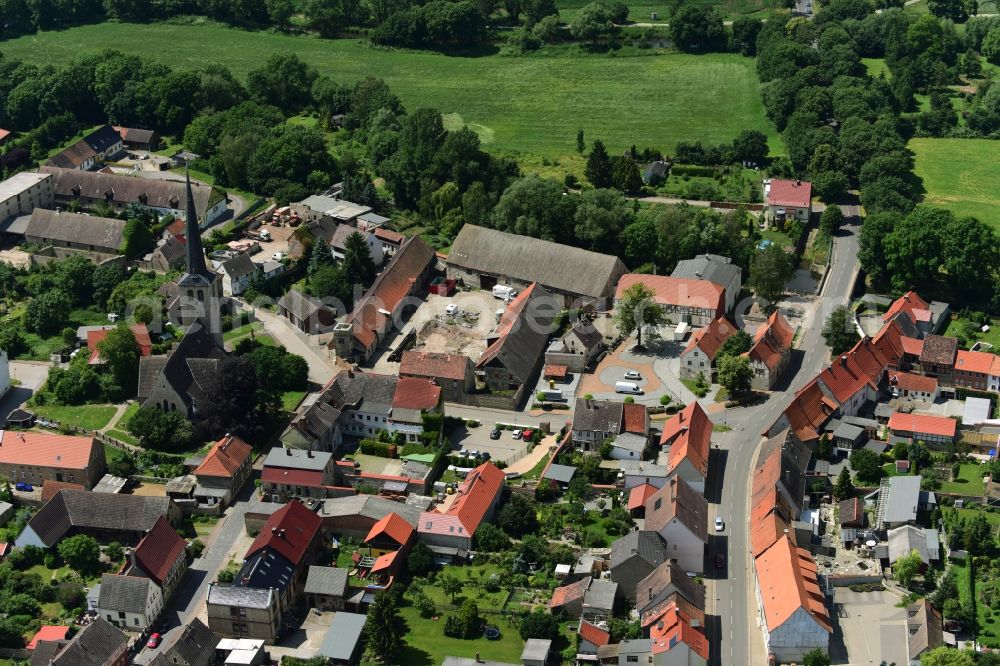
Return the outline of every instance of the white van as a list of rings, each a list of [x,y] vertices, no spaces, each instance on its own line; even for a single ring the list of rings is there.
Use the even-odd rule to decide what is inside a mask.
[[[517,291],[510,286],[502,285],[495,285],[492,289],[492,293],[494,297],[504,300],[510,300],[517,296]]]
[[[628,382],[620,381],[615,383],[615,392],[617,393],[641,395],[645,392],[634,382]]]

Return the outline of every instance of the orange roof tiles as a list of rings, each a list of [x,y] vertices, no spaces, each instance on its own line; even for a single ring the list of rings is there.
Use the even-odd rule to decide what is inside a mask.
[[[647,500],[651,496],[657,491],[656,487],[649,484],[642,484],[634,487],[630,490],[627,508],[630,511],[642,508]]]
[[[401,551],[393,551],[388,553],[385,553],[377,558],[373,564],[371,569],[371,573],[376,573],[393,568],[396,559],[400,552]]]
[[[688,460],[695,470],[703,476],[707,476],[708,468],[708,461],[713,425],[706,413],[698,402],[694,401],[664,423],[660,442],[661,446],[670,445],[667,461],[668,474],[674,471],[684,460]]]
[[[755,568],[767,629],[772,632],[787,621],[800,609],[805,610],[826,632],[832,632],[832,627],[818,583],[815,565],[807,551],[797,548],[788,536],[784,536],[755,560]]]
[[[883,320],[887,321],[893,318],[897,313],[904,312],[914,323],[918,320],[913,310],[927,310],[930,305],[915,292],[909,291],[892,303],[888,310],[883,316]]]
[[[783,413],[797,438],[801,441],[810,441],[819,438],[819,430],[838,407],[837,403],[823,393],[816,379],[798,391],[793,400]]]
[[[227,435],[215,442],[203,461],[194,471],[195,476],[203,476],[225,478],[232,478],[252,453],[252,447],[242,439],[229,435]]]
[[[414,529],[409,523],[398,514],[394,512],[390,512],[380,520],[374,524],[365,539],[365,544],[379,536],[384,534],[392,539],[401,546],[405,546],[414,537]]]
[[[87,469],[94,447],[99,446],[92,437],[72,436],[39,432],[16,432],[0,430],[0,463],[80,470]]]
[[[98,348],[99,343],[104,340],[112,329],[103,329],[91,330],[87,332],[87,343],[90,353],[89,365],[97,364],[105,362],[100,357],[100,352]],[[139,348],[140,356],[145,357],[150,356],[152,352],[152,344],[148,330],[145,324],[140,323],[130,326],[134,338]]]
[[[652,642],[652,653],[656,655],[673,649],[678,643],[682,642],[703,659],[708,659],[709,653],[708,641],[700,628],[696,628],[692,622],[692,618],[688,616],[675,604],[670,603],[655,620],[650,629],[650,638]]]
[[[44,625],[38,630],[27,645],[25,649],[34,650],[37,646],[38,642],[43,641],[58,641],[66,639],[69,631],[69,626],[49,625]]]
[[[936,378],[910,373],[901,373],[892,374],[889,381],[890,385],[895,386],[902,390],[923,392],[932,394],[937,392],[938,386],[938,382]]]
[[[299,500],[292,500],[269,517],[245,555],[245,560],[265,548],[269,548],[279,553],[297,567],[319,530],[322,521],[318,515],[308,509]]]
[[[985,352],[975,351],[958,350],[956,356],[954,370],[971,373],[990,374],[998,356],[994,354]]]
[[[907,414],[896,412],[891,415],[888,424],[889,429],[894,432],[908,432],[917,435],[924,434],[954,438],[957,430],[957,423],[954,419],[943,417],[911,413]]]
[[[821,372],[817,378],[832,394],[839,403],[845,403],[867,386],[877,389],[877,381],[888,364],[887,360],[875,347],[870,338],[865,338],[857,343],[850,351],[833,360],[830,366]]]
[[[384,240],[394,244],[401,244],[406,238],[403,234],[381,227],[377,227],[372,233],[381,240]]]
[[[504,472],[490,462],[486,462],[470,472],[458,489],[458,497],[449,509],[448,514],[456,516],[471,536],[475,532],[504,486],[505,478]]]
[[[901,339],[904,353],[910,355],[919,357],[922,353],[923,347],[923,341],[920,339],[903,336]]]
[[[768,195],[768,206],[785,207],[809,208],[811,201],[811,183],[807,181],[780,179],[771,179]]]
[[[635,403],[625,403],[623,406],[623,432],[626,432],[646,436],[649,431],[649,416],[645,405]]]
[[[610,633],[585,620],[581,619],[578,631],[580,638],[598,647],[608,645],[610,641]]]
[[[555,588],[549,604],[549,609],[555,609],[575,600],[582,600],[590,584],[591,578],[583,578],[572,583]]]
[[[708,325],[697,330],[691,337],[684,351],[689,352],[697,347],[710,359],[714,360],[716,354],[726,340],[734,334],[737,329],[726,317],[722,316],[712,321]]]
[[[165,516],[160,516],[154,524],[151,530],[144,536],[135,549],[134,554],[135,560],[145,573],[158,585],[162,587],[175,563],[179,557],[184,557],[186,542],[171,525]]]
[[[724,309],[725,295],[724,288],[708,281],[665,276],[638,274],[625,274],[619,280],[616,291],[616,299],[621,298],[625,290],[637,283],[643,283],[654,291],[653,301],[662,305],[706,309],[721,315]]]
[[[441,389],[433,380],[420,377],[400,377],[397,382],[392,402],[392,408],[419,410],[428,410],[436,408],[440,404],[441,394]]]
[[[402,354],[399,372],[399,376],[413,375],[434,378],[451,379],[460,381],[464,380],[471,364],[469,358],[463,355],[432,352],[407,351]]]
[[[758,329],[755,335],[754,342],[747,354],[751,361],[756,361],[762,363],[771,370],[775,368],[790,348],[794,337],[794,331],[779,311],[775,310],[769,317],[765,325]]]

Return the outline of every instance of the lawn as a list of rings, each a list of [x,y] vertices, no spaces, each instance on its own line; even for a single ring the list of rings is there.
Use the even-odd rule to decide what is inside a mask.
[[[862,58],[861,60],[866,68],[869,75],[877,78],[879,75],[884,73],[886,77],[891,76],[887,65],[884,58]]]
[[[213,61],[225,65],[241,77],[272,53],[294,53],[339,82],[349,83],[369,75],[382,77],[410,110],[429,105],[450,116],[452,126],[465,123],[477,132],[490,149],[554,156],[574,155],[577,129],[583,128],[588,141],[601,137],[607,144],[613,155],[634,144],[672,151],[677,140],[700,140],[709,144],[732,140],[742,129],[755,128],[769,133],[774,151],[782,148],[776,132],[765,116],[753,59],[731,54],[688,55],[647,52],[637,55],[592,54],[566,49],[523,57],[455,57],[434,53],[377,48],[362,40],[330,40],[238,30],[203,21],[196,24],[121,24],[110,22],[27,36],[3,44],[4,56],[37,64],[64,63],[78,57],[97,54],[110,45],[127,53],[140,53],[176,68],[194,68]]]
[[[234,342],[249,336],[252,331],[255,335],[264,329],[263,323],[259,322],[254,322],[231,329],[223,334],[223,340],[226,342]]]
[[[990,329],[987,333],[978,332],[974,340],[970,339],[966,346],[970,347],[977,342],[981,341],[992,345],[994,349],[986,351],[1000,352],[1000,319],[993,319],[990,324]],[[945,335],[951,337],[958,337],[963,319],[957,317],[950,321],[947,329]]]
[[[306,395],[306,391],[290,391],[282,394],[282,409],[287,412],[295,411],[294,410]]]
[[[948,209],[960,216],[974,216],[1000,230],[1000,182],[996,178],[997,142],[989,140],[978,139],[914,138],[909,143],[909,148],[915,153],[915,173],[922,179],[925,190],[924,202]]]
[[[974,518],[977,514],[982,513],[993,528],[1000,526],[1000,513],[989,511],[985,511],[978,509],[962,508],[964,509],[955,509],[946,507],[943,511],[952,512],[958,511],[959,515],[967,520]]]
[[[959,476],[955,481],[949,482],[942,482],[939,489],[941,492],[959,494],[973,496],[982,496],[985,491],[983,480],[984,467],[975,463],[961,464]]]
[[[124,429],[127,424],[131,419],[139,410],[142,407],[138,401],[132,401],[126,409],[114,424],[115,427]]]
[[[116,405],[88,405],[70,406],[44,405],[32,407],[37,415],[46,419],[56,421],[62,425],[74,426],[86,430],[99,430],[107,426],[116,412]]]

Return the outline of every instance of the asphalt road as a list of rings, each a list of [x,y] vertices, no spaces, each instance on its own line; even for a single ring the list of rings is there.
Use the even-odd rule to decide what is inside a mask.
[[[724,422],[734,429],[715,438],[720,448],[712,451],[712,474],[705,493],[716,511],[726,522],[725,532],[710,535],[706,576],[710,584],[709,605],[714,602],[707,628],[712,645],[712,663],[719,666],[752,665],[767,663],[762,638],[756,622],[757,612],[749,547],[749,482],[762,432],[774,422],[799,389],[816,375],[828,361],[828,351],[821,335],[824,320],[833,308],[848,302],[857,277],[858,234],[861,228],[857,207],[842,207],[849,223],[835,237],[832,267],[817,303],[804,321],[800,337],[783,390],[774,393],[762,404],[745,408],[728,409],[722,415],[712,415],[716,422]],[[727,554],[727,569],[720,571],[714,570],[714,558],[717,553]]]

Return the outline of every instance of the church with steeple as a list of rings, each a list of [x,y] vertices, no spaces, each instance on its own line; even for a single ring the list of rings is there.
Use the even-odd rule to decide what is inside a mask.
[[[186,270],[177,282],[177,292],[180,323],[185,329],[195,323],[200,323],[203,329],[216,339],[220,347],[223,343],[221,313],[223,299],[221,275],[209,270],[205,258],[190,179],[188,174],[186,180],[187,204],[185,226],[186,256]]]

